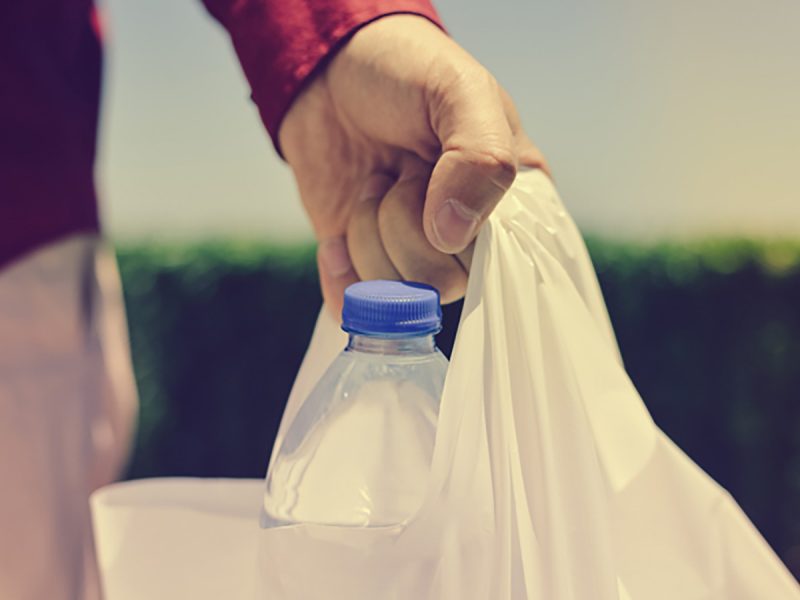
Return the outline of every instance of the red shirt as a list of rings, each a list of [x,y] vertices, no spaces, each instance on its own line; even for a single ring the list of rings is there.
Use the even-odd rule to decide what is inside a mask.
[[[0,3],[0,268],[24,253],[56,239],[73,233],[99,231],[99,224],[93,172],[95,158],[102,62],[101,33],[92,0],[5,0]],[[208,10],[228,29],[266,128],[275,142],[282,118],[305,82],[332,52],[360,27],[381,16],[398,13],[420,14],[437,23],[439,18],[428,0],[204,0]]]

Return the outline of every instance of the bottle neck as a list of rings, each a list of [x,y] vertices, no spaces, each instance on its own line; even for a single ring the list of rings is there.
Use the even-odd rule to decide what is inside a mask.
[[[408,337],[400,337],[392,338],[368,336],[350,333],[346,350],[371,354],[390,355],[410,355],[429,354],[437,351],[433,334]]]

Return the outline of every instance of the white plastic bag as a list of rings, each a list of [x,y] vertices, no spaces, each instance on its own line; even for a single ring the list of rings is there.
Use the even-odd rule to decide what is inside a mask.
[[[624,370],[592,266],[581,237],[545,174],[535,171],[522,174],[479,235],[463,312],[443,396],[427,498],[418,514],[404,526],[362,529],[299,524],[260,532],[258,597],[273,600],[367,600],[386,599],[507,600],[601,600],[800,599],[797,584],[727,493],[702,472],[656,428]],[[308,392],[343,346],[346,338],[323,310],[283,418],[276,447]]]
[[[254,597],[272,600],[775,600],[800,599],[797,584],[733,501],[655,427],[624,370],[590,261],[580,236],[548,179],[537,171],[522,174],[478,237],[463,314],[444,392],[427,499],[417,516],[404,526],[374,529],[298,526],[260,531],[256,522],[263,482],[186,479],[130,482],[101,489],[91,498],[96,540],[107,600],[250,600]],[[323,311],[291,395],[278,436],[280,440],[306,396],[347,340],[336,323]]]
[[[91,501],[95,538],[105,600],[253,600],[256,579],[254,569],[259,528],[257,518],[263,487],[262,480],[175,478],[160,478],[119,483],[104,487],[93,494]]]

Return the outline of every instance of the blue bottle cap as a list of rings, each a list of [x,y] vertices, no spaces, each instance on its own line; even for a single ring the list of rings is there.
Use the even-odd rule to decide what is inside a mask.
[[[349,333],[378,336],[399,336],[432,334],[440,330],[442,316],[439,293],[435,288],[422,283],[377,280],[354,283],[345,290],[342,317],[342,328]]]

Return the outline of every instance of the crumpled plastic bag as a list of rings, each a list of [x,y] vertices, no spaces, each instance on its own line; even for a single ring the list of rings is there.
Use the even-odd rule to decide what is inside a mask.
[[[456,600],[675,600],[800,599],[795,581],[728,494],[699,469],[655,426],[625,371],[591,262],[581,237],[548,178],[540,170],[522,173],[478,236],[466,298],[444,390],[426,501],[416,515],[403,526],[359,529],[301,524],[262,531],[259,537],[259,598],[298,600],[451,599]],[[311,388],[344,345],[345,337],[331,317],[323,312],[289,401],[275,448]]]
[[[109,600],[177,598],[254,598],[276,600],[668,600],[786,600],[800,598],[798,585],[728,494],[708,477],[655,426],[625,372],[591,263],[580,235],[547,177],[537,170],[521,174],[478,237],[461,321],[444,390],[426,499],[418,513],[402,526],[357,529],[314,525],[295,525],[259,531],[255,516],[263,487],[254,499],[254,484],[222,484],[242,502],[253,502],[251,522],[213,496],[199,501],[212,511],[197,511],[195,494],[204,494],[201,482],[192,482],[164,508],[164,494],[135,489],[148,483],[129,483],[127,509],[113,516],[100,491],[93,501],[98,550]],[[278,435],[276,447],[308,394],[347,339],[336,323],[323,311],[289,400]],[[151,578],[145,594],[130,591],[142,575]],[[213,580],[217,586],[213,595],[201,583]]]

